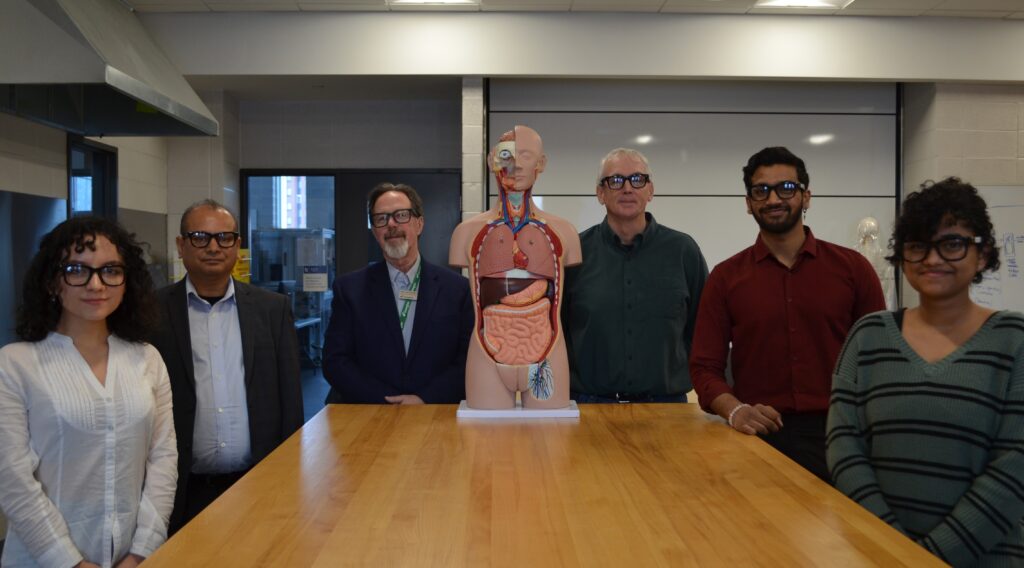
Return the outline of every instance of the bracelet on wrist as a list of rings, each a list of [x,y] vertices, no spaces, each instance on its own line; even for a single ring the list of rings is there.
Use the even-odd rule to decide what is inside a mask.
[[[729,426],[735,428],[733,422],[734,418],[736,414],[740,409],[745,407],[749,407],[750,405],[746,403],[740,403],[731,410],[728,415],[727,422]]]

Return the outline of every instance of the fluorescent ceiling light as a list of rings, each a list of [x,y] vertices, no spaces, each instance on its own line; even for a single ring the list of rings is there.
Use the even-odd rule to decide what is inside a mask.
[[[832,9],[836,10],[843,9],[850,4],[854,0],[757,0],[754,7],[758,8],[762,7],[775,8],[811,8]]]
[[[653,139],[652,135],[646,134],[644,135],[640,135],[635,138],[635,142],[638,144],[643,145],[649,144]]]
[[[810,144],[815,145],[822,145],[826,144],[830,142],[834,139],[834,135],[830,133],[819,134],[811,135],[807,140]]]

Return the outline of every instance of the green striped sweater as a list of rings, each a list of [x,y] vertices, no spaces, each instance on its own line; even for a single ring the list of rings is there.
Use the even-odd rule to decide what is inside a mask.
[[[852,327],[836,366],[827,427],[828,465],[836,487],[852,499],[917,542],[939,558],[955,566],[1024,566],[1024,341],[1024,315],[1006,310],[993,315],[974,336],[944,359],[929,365],[906,343],[891,311],[866,315]]]

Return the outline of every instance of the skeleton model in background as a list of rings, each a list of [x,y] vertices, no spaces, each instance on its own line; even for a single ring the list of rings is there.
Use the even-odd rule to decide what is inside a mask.
[[[499,197],[491,209],[461,223],[454,232],[450,247],[449,264],[467,268],[476,311],[476,322],[467,357],[466,382],[467,406],[474,409],[506,409],[515,407],[518,392],[524,408],[537,409],[563,408],[569,405],[569,372],[566,348],[559,317],[564,279],[564,268],[581,262],[581,247],[576,229],[567,221],[539,210],[531,198],[534,183],[546,164],[542,140],[533,129],[517,125],[514,130],[504,133],[488,156],[488,164],[498,183]]]
[[[879,223],[874,217],[866,217],[858,223],[858,240],[855,248],[866,257],[874,268],[880,280],[887,309],[892,310],[896,308],[895,287],[894,268],[885,258],[885,252],[882,245],[879,241]]]

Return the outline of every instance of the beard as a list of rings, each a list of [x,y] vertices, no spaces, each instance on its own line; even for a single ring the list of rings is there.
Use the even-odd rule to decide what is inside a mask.
[[[405,257],[409,251],[409,243],[407,239],[403,237],[400,241],[396,242],[392,240],[385,239],[382,245],[382,249],[386,257],[397,260]]]
[[[766,207],[757,212],[753,212],[753,216],[760,228],[766,232],[774,234],[784,234],[792,230],[801,218],[802,212],[799,208],[795,210],[787,204],[776,207],[772,207],[772,211],[776,209],[787,211],[787,214],[778,220],[769,220],[763,216],[770,212]]]

